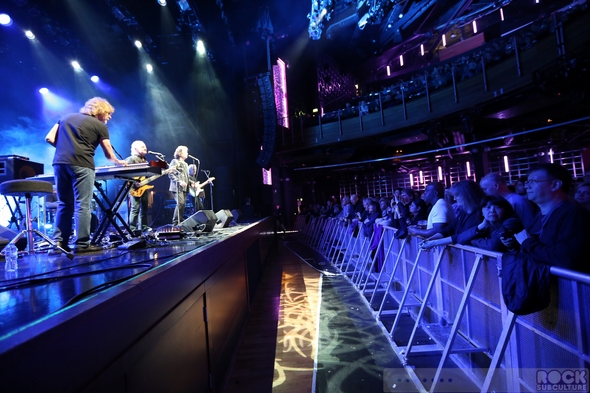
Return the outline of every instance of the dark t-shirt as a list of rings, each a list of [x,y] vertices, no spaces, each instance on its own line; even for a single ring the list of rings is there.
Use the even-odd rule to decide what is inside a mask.
[[[79,113],[74,113],[63,116],[58,122],[59,126],[56,141],[56,149],[53,164],[65,164],[90,168],[95,169],[94,157],[95,150],[103,139],[109,139],[109,134],[108,129],[104,123],[91,116]]]

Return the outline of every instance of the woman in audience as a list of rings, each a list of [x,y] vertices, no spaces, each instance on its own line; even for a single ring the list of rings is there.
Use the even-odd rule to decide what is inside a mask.
[[[486,196],[482,203],[482,211],[484,219],[481,223],[459,235],[458,244],[471,245],[485,250],[503,252],[508,251],[507,247],[502,243],[502,238],[511,238],[518,229],[523,229],[523,225],[519,220],[516,215],[511,204],[504,198],[497,196]],[[517,241],[512,243],[518,245]],[[511,219],[511,221],[506,220]]]
[[[581,204],[585,208],[590,210],[590,185],[589,181],[584,183],[580,184],[577,189],[574,197],[577,202]]]
[[[392,215],[393,211],[388,207],[388,202],[386,198],[380,198],[379,201],[379,205],[381,213],[380,217],[378,217],[375,221],[376,224],[384,226],[391,226],[392,222]]]
[[[455,219],[440,232],[432,236],[422,243],[424,245],[431,245],[423,248],[430,248],[434,245],[454,244],[457,243],[457,238],[460,233],[480,223],[481,219],[481,203],[485,195],[480,186],[472,180],[464,180],[454,184],[451,188],[451,192],[455,198],[458,207]],[[432,244],[431,241],[437,241]]]
[[[468,229],[459,234],[453,243],[467,245],[471,245],[485,250],[503,252],[508,251],[502,241],[502,237],[507,238],[514,235],[513,229],[517,227],[522,227],[522,223],[518,223],[516,216],[512,207],[506,199],[498,196],[485,196],[482,201],[482,208],[483,220],[479,224]],[[445,239],[426,240],[421,246],[424,249],[429,249],[435,246],[450,244],[447,237]],[[512,222],[508,225],[504,225],[509,218],[517,221],[516,225]]]
[[[380,214],[378,210],[377,202],[369,200],[366,206],[367,210],[366,218],[362,222],[362,230],[365,237],[371,237],[373,233],[373,225]]]
[[[394,218],[399,223],[399,227],[397,232],[395,233],[395,237],[402,239],[407,236],[407,226],[417,225],[421,221],[426,222],[428,218],[428,207],[426,203],[423,199],[417,198],[419,199],[413,199],[409,204],[407,217],[403,218],[399,212],[399,209],[394,209]]]

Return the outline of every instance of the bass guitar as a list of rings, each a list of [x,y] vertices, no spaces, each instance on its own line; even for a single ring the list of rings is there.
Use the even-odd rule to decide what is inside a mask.
[[[202,183],[195,182],[191,182],[191,186],[189,188],[190,195],[194,197],[198,196],[202,190],[203,187],[208,184],[215,180],[215,177],[211,177]]]
[[[174,170],[176,170],[176,166],[173,166],[165,170],[164,170],[159,174],[151,176],[142,180],[132,187],[128,194],[134,197],[141,197],[145,191],[154,187],[153,185],[149,185],[149,183],[162,176],[165,175]]]

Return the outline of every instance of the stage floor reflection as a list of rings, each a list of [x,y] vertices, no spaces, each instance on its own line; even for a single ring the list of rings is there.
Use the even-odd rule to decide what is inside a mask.
[[[6,272],[4,260],[0,264],[0,340],[5,339],[13,333],[41,321],[101,292],[130,280],[202,247],[222,240],[244,227],[239,225],[206,233],[170,240],[163,240],[152,237],[146,237],[135,243],[128,245],[129,249],[115,246],[90,254],[78,254],[72,261],[62,254],[52,255],[45,251],[30,255],[21,255],[18,259],[18,269],[14,272]]]

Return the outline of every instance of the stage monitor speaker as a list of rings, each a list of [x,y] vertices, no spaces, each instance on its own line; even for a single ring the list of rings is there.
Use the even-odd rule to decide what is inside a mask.
[[[238,209],[232,209],[231,212],[233,216],[233,221],[237,223],[239,222],[239,218],[241,214],[241,211]]]
[[[6,156],[0,156],[0,183],[9,180],[13,180],[29,178],[44,173],[44,164],[30,161],[28,158],[14,155],[8,155]]]
[[[224,210],[219,210],[216,214],[217,220],[217,224],[215,225],[215,229],[223,228],[227,228],[231,223],[233,220],[233,215],[231,211],[227,209],[222,209]]]
[[[212,210],[201,210],[185,220],[180,224],[182,231],[189,232],[200,230],[203,232],[211,232],[214,228],[217,222],[217,217]],[[203,225],[203,224],[206,224],[202,230]]]

